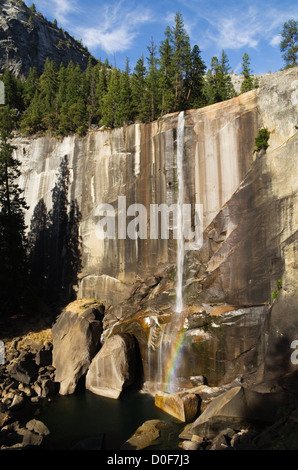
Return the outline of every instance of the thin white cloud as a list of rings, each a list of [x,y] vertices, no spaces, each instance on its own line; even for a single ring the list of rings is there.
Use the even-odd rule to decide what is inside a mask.
[[[258,42],[257,37],[259,29],[259,26],[252,20],[248,22],[232,17],[222,19],[218,28],[215,39],[217,43],[224,49],[238,49],[247,46],[254,48],[257,46]]]
[[[74,2],[69,0],[52,0],[52,2],[55,13],[56,18],[58,22],[63,22],[63,23],[67,22],[67,15],[73,11],[74,7]]]
[[[208,20],[212,26],[213,33],[210,38],[222,49],[241,49],[245,47],[256,48],[268,29],[271,29],[271,24],[268,24],[268,20],[266,21],[265,15],[261,15],[257,7],[250,7],[250,9],[235,13],[233,15],[229,14],[221,16],[212,17]]]
[[[274,36],[273,37],[269,43],[272,47],[276,47],[280,45],[281,39],[281,34],[278,34]]]
[[[139,33],[141,26],[148,22],[152,21],[153,16],[149,9],[139,8],[133,4],[129,9],[122,1],[112,4],[108,4],[101,8],[97,13],[98,19],[98,26],[86,27],[78,26],[76,30],[88,48],[99,47],[109,54],[117,52],[122,52],[131,48],[135,40]]]
[[[297,5],[286,5],[273,0],[251,3],[250,1],[244,0],[232,2],[227,6],[222,1],[215,2],[211,5],[205,0],[180,0],[184,7],[189,9],[195,17],[198,25],[204,20],[209,25],[202,36],[201,41],[195,40],[206,47],[214,45],[219,49],[229,49],[256,48],[263,39],[275,47],[279,42],[278,34],[282,28],[284,22],[293,17],[297,17],[298,13]],[[199,35],[200,30],[198,26],[197,30]]]
[[[39,11],[48,14],[50,13],[59,23],[65,25],[69,23],[69,16],[74,13],[78,13],[77,0],[52,0],[50,3],[46,0],[35,0],[36,5]]]

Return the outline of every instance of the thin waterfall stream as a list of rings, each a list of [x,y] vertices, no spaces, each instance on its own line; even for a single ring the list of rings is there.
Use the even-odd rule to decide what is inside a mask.
[[[148,389],[151,391],[165,391],[173,394],[179,387],[179,380],[176,375],[184,337],[184,333],[183,326],[184,322],[183,311],[183,274],[185,249],[184,238],[184,184],[183,169],[184,147],[184,129],[185,123],[183,111],[178,114],[176,150],[177,197],[175,225],[172,230],[177,242],[176,264],[175,303],[173,306],[173,312],[169,321],[165,322],[157,316],[151,319],[150,333],[148,340],[148,369],[149,373],[148,382]]]
[[[176,313],[180,313],[183,308],[183,276],[184,254],[184,231],[183,214],[184,192],[183,169],[184,143],[184,112],[181,112],[178,117],[177,138],[177,179],[178,187],[177,210],[177,272],[176,295]]]

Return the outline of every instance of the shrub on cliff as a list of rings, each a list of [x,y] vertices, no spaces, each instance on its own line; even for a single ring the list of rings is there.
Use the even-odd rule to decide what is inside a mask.
[[[255,139],[255,151],[265,150],[267,149],[269,145],[268,141],[270,136],[270,133],[268,129],[266,128],[261,128],[258,133],[257,137]]]

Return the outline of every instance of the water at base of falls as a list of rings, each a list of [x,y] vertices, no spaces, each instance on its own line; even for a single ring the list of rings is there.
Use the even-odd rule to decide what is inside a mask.
[[[78,443],[85,439],[103,435],[104,450],[118,450],[126,442],[146,420],[159,419],[180,424],[174,419],[154,405],[154,398],[148,394],[132,391],[127,392],[121,399],[116,400],[99,396],[87,390],[81,390],[72,395],[52,397],[50,403],[46,400],[33,406],[36,407],[35,418],[44,422],[51,432],[51,439],[53,450],[69,450]],[[169,448],[176,448],[178,442],[175,437],[169,444]],[[32,408],[29,416],[31,420],[32,414]]]

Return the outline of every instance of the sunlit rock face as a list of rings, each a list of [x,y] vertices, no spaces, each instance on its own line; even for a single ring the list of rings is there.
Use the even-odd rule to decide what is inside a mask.
[[[96,394],[115,399],[119,398],[123,390],[133,384],[136,379],[136,344],[134,338],[129,335],[115,335],[108,339],[92,361],[86,376],[86,388]]]
[[[192,386],[197,376],[204,375],[211,385],[226,383],[242,375],[252,381],[275,377],[295,371],[295,366],[290,360],[292,341],[297,339],[296,299],[297,285],[296,265],[297,255],[297,68],[266,76],[259,88],[228,101],[197,110],[185,111],[183,174],[185,202],[203,206],[203,245],[201,249],[185,252],[183,287],[184,305],[182,322],[178,329],[185,337],[182,359],[177,372],[183,383]],[[151,239],[150,234],[150,204],[171,204],[177,201],[177,114],[171,114],[154,123],[133,125],[120,129],[91,131],[85,137],[71,136],[62,140],[46,137],[35,139],[16,138],[16,155],[22,162],[21,182],[29,207],[26,218],[28,226],[36,205],[42,197],[50,211],[52,203],[52,190],[57,181],[57,173],[62,160],[66,155],[70,173],[69,200],[76,200],[81,212],[80,233],[82,244],[82,267],[78,289],[78,297],[96,298],[105,303],[104,338],[117,333],[130,333],[138,339],[146,380],[156,382],[160,379],[165,344],[171,343],[177,332],[167,328],[175,308],[176,241],[170,232],[169,239]],[[133,239],[119,231],[119,197],[125,197],[126,209],[136,202],[146,209],[147,232],[143,239]],[[100,204],[110,204],[109,210],[115,215],[115,237],[103,240],[99,236]],[[254,140],[261,127],[267,127],[270,132],[268,151],[254,152]],[[126,230],[137,217],[136,212],[126,218]],[[272,295],[280,280],[282,285],[272,306]]]

